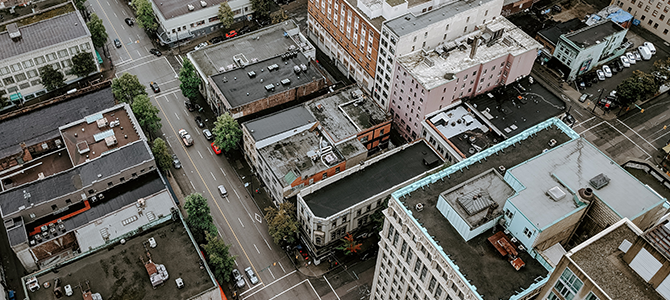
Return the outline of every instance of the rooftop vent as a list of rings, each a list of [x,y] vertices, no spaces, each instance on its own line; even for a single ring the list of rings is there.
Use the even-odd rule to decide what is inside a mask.
[[[291,83],[290,79],[286,78],[287,79],[284,79],[280,81],[282,85],[289,85]]]
[[[589,180],[590,185],[597,190],[599,190],[609,184],[610,180],[609,178],[602,173]]]
[[[558,201],[562,199],[566,196],[566,194],[559,186],[555,186],[548,190],[547,193],[554,201]]]
[[[268,71],[273,71],[277,69],[278,69],[279,66],[276,64],[272,64],[274,65],[271,65],[267,67]]]
[[[248,76],[251,78],[255,77],[256,75],[257,74],[253,71],[249,71],[251,72],[248,72]]]
[[[202,7],[206,7],[207,5],[208,4],[204,1],[200,1],[201,8]]]
[[[298,74],[302,71],[301,70],[300,66],[296,65],[293,67],[294,72],[297,74]]]
[[[271,83],[265,86],[266,91],[274,91],[275,86],[273,86],[275,85]]]
[[[17,23],[11,23],[13,24],[8,24],[6,27],[7,30],[11,39],[15,42],[19,41],[21,38],[21,34]]]
[[[96,121],[98,128],[102,128],[106,127],[109,123],[107,119],[108,118],[103,118],[96,120]]]
[[[193,11],[195,7],[193,5],[189,4],[187,6],[189,11]]]

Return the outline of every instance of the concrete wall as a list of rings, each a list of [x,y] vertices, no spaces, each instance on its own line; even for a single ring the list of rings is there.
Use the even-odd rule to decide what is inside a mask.
[[[587,211],[586,206],[582,206],[571,214],[545,228],[541,230],[537,238],[535,239],[534,246],[537,250],[543,251],[557,243],[562,245],[566,245],[573,232],[579,225],[581,219],[586,212]]]
[[[268,97],[246,104],[236,107],[230,108],[231,115],[236,119],[262,111],[300,98],[311,94],[320,90],[326,87],[326,82],[324,78],[320,77],[308,83],[286,91],[272,95]],[[226,103],[226,107],[230,105]]]

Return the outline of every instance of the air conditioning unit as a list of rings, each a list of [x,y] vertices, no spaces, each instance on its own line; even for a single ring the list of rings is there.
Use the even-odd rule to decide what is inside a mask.
[[[519,245],[518,248],[520,251],[525,251],[526,249],[523,245]]]

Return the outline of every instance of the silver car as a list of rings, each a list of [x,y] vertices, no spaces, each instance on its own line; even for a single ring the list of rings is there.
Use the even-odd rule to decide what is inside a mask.
[[[245,282],[241,274],[237,269],[233,269],[232,272],[233,277],[236,283],[237,288],[241,288],[245,286]]]
[[[251,267],[247,267],[245,270],[245,272],[250,281],[253,285],[257,284],[259,281],[258,279],[254,273]]]

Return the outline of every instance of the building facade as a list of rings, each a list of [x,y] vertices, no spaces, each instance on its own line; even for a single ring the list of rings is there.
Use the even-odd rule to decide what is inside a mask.
[[[622,8],[634,16],[635,19],[640,21],[641,26],[667,42],[670,42],[670,37],[668,34],[670,30],[670,18],[666,19],[670,11],[670,4],[661,1],[653,2],[649,2],[634,0],[612,0],[610,5],[616,5]]]

